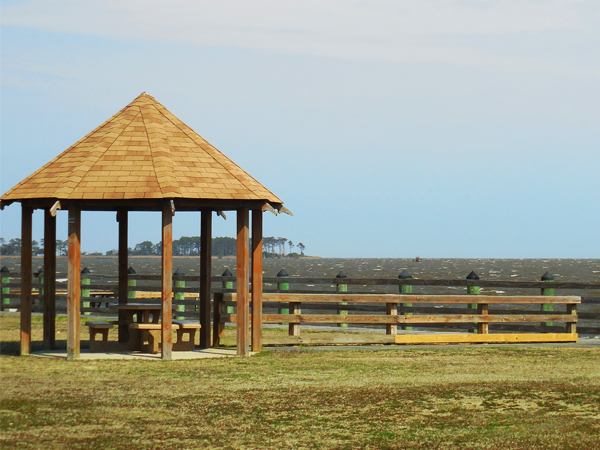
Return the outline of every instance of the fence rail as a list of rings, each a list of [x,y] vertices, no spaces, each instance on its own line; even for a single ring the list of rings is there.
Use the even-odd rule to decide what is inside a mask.
[[[553,296],[554,289],[566,294],[575,293],[582,298],[578,311],[578,331],[582,334],[600,334],[600,283],[591,282],[458,279],[371,278],[278,276],[263,278],[263,321],[267,324],[286,324],[292,335],[285,337],[289,342],[299,342],[298,330],[301,324],[345,327],[356,329],[390,327],[410,329],[459,331],[472,329],[479,324],[488,324],[498,331],[527,332],[543,330],[548,333],[559,333],[565,329],[556,323],[566,323],[568,313],[552,310],[562,304],[557,300],[562,296]],[[108,304],[118,302],[117,277],[85,273],[81,278],[88,281],[82,284],[81,310],[83,315],[114,316],[115,312],[107,308]],[[199,276],[183,276],[173,277],[173,309],[175,317],[190,319],[199,318]],[[161,302],[160,275],[130,274],[129,278],[128,295],[130,301]],[[235,323],[235,301],[222,300],[225,310],[221,313],[217,304],[222,295],[235,293],[236,278],[229,276],[212,276],[212,290],[216,296],[213,319],[219,315],[219,324]],[[20,273],[2,272],[1,309],[17,311],[20,307]],[[546,295],[528,296],[528,302],[512,302],[509,309],[501,308],[504,294],[476,293],[489,288],[529,292],[535,288]],[[43,274],[35,274],[32,295],[34,313],[43,311]],[[467,302],[464,295],[458,295],[456,302],[435,303],[440,299],[429,293],[445,289],[466,289],[470,294]],[[66,280],[56,282],[57,313],[66,313]],[[487,304],[489,310],[487,319],[475,313],[480,304]],[[393,290],[398,293],[393,300],[374,300],[373,296],[390,295]],[[378,342],[390,342],[390,334],[368,338]],[[325,302],[322,297],[312,300],[314,294],[327,295]],[[302,342],[311,343],[311,338],[307,335]],[[424,294],[411,294],[413,288]],[[349,335],[345,340],[349,342],[356,338]],[[63,274],[57,274],[59,280],[67,277]],[[294,295],[303,295],[299,302]],[[369,317],[365,323],[360,316]],[[453,298],[450,294],[444,294],[447,299]]]

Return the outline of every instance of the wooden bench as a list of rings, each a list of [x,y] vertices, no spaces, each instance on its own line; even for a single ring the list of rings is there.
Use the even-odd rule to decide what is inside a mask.
[[[94,352],[95,351],[102,351],[104,343],[108,342],[108,331],[114,327],[114,323],[110,322],[89,321],[84,325],[88,326],[90,334],[90,350]],[[103,337],[101,341],[96,341],[96,335],[99,334]]]
[[[190,351],[194,350],[195,342],[196,331],[200,329],[201,325],[198,323],[186,321],[176,320],[172,320],[173,326],[178,326],[177,331],[177,341],[174,345],[173,348],[174,351]]]

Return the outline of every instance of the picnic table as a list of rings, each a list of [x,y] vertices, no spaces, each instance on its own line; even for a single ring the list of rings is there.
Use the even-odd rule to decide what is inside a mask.
[[[160,321],[162,306],[156,303],[131,303],[127,304],[110,304],[109,308],[123,313],[120,320],[115,322],[86,322],[90,330],[90,350],[97,352],[124,351],[137,351],[156,354],[160,351],[160,347],[162,328]],[[176,332],[177,340],[173,345],[173,351],[189,351],[194,349],[195,339],[195,332],[200,328],[200,324],[183,321],[173,320],[172,329]],[[128,333],[125,342],[108,341],[108,332],[115,325],[124,326]],[[102,334],[102,342],[95,339],[97,334]]]

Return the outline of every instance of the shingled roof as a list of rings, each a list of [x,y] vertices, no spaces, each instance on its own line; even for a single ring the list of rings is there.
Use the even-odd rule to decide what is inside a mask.
[[[31,175],[19,183],[2,196],[3,201],[16,201],[30,199],[143,199],[174,198],[224,200],[260,200],[281,204],[281,200],[170,112],[150,95],[143,93],[131,103],[107,121]]]

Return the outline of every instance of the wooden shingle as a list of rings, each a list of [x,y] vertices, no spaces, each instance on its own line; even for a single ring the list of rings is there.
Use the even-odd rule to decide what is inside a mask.
[[[29,199],[129,199],[164,198],[265,200],[274,203],[282,203],[281,200],[175,116],[149,94],[143,93],[131,103],[93,131],[4,194],[1,200],[14,201]]]

